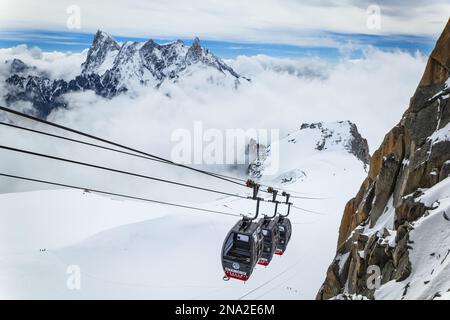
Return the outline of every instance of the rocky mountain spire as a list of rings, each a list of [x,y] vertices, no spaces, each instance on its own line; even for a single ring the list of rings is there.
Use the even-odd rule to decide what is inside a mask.
[[[193,64],[198,62],[202,59],[203,51],[201,47],[199,38],[197,37],[196,37],[193,42],[191,46],[188,50],[186,55],[186,59],[188,62],[189,63]]]
[[[193,42],[192,47],[200,47],[200,39],[197,37],[195,37]]]
[[[328,269],[326,278],[317,296],[318,299],[357,295],[373,298],[377,290],[367,285],[367,280],[370,275],[369,266],[378,266],[381,271],[381,285],[391,281],[409,281],[404,285],[408,287],[414,282],[412,271],[416,266],[411,263],[410,255],[415,246],[410,239],[411,232],[415,227],[415,222],[428,214],[433,208],[421,200],[424,191],[443,182],[450,175],[450,104],[449,100],[450,88],[450,19],[429,58],[424,74],[411,100],[408,108],[398,125],[388,132],[379,148],[372,156],[368,175],[356,196],[347,203],[342,217],[339,233],[336,256]],[[432,237],[438,235],[429,234],[424,237]]]
[[[98,70],[108,57],[117,53],[120,49],[119,45],[110,35],[105,32],[98,30],[94,37],[93,43],[88,52],[86,61],[82,65],[82,73],[93,73],[98,72]]]
[[[434,85],[440,85],[448,79],[450,70],[450,20],[449,20],[435,46],[431,54],[425,69],[425,71],[419,85],[419,88]]]

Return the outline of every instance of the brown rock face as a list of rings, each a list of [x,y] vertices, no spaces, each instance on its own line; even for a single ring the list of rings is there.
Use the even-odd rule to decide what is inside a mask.
[[[386,135],[380,147],[372,156],[368,176],[363,182],[357,195],[347,203],[341,221],[337,246],[337,255],[328,269],[326,279],[317,295],[317,299],[328,299],[341,293],[352,294],[361,294],[373,299],[374,291],[367,284],[368,275],[367,268],[372,265],[380,267],[382,284],[391,280],[402,281],[409,277],[412,267],[409,258],[409,233],[412,228],[411,223],[424,215],[429,208],[415,200],[421,193],[419,188],[428,188],[448,177],[450,173],[450,141],[434,141],[431,137],[436,131],[445,127],[450,122],[450,89],[445,84],[450,75],[450,18],[429,58],[424,74],[410,102],[409,107],[398,124]],[[389,209],[395,211],[395,219],[393,229],[374,233],[369,238],[362,233],[363,227],[373,227],[381,215]],[[395,244],[389,243],[386,239],[396,231]],[[341,257],[348,257],[346,262],[342,264]]]
[[[423,76],[419,84],[419,87],[424,87],[432,85],[440,84],[448,79],[449,70],[450,62],[450,33],[448,32],[449,24],[448,22],[446,26],[437,42],[428,62]]]

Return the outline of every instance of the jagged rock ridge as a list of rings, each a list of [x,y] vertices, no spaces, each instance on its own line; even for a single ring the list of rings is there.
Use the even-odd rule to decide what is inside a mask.
[[[286,154],[293,152],[298,152],[306,157],[317,152],[336,151],[344,151],[352,154],[363,163],[365,168],[370,161],[369,150],[367,142],[359,133],[356,125],[349,121],[338,121],[327,123],[320,122],[314,123],[303,123],[297,131],[291,133],[286,137],[277,142],[277,147],[281,146]],[[270,166],[272,145],[266,146],[257,143],[254,140],[249,143],[248,149],[253,156],[248,167],[248,173],[251,178],[258,179],[262,177],[267,166]],[[283,172],[276,180],[281,183],[292,183],[306,177],[306,173],[297,168],[288,172]],[[295,147],[291,151],[290,147]]]
[[[367,140],[362,137],[357,128],[356,124],[349,121],[340,121],[336,123],[341,127],[345,127],[348,128],[348,132],[344,131],[344,133],[338,130],[324,126],[322,122],[309,124],[305,123],[301,125],[300,130],[311,129],[318,129],[321,133],[321,139],[317,143],[316,150],[325,150],[333,145],[342,143],[344,149],[354,155],[367,166],[370,160],[370,155]]]
[[[234,80],[237,85],[240,79],[250,80],[241,76],[206,48],[201,47],[199,38],[195,38],[191,46],[187,46],[180,40],[166,44],[158,44],[152,40],[145,42],[126,42],[121,45],[105,32],[98,31],[88,52],[86,60],[81,66],[81,74],[69,81],[58,79],[51,79],[44,74],[29,73],[35,68],[28,66],[18,59],[14,59],[11,63],[11,75],[6,81],[8,92],[5,99],[8,104],[18,101],[28,101],[32,103],[38,115],[45,118],[54,108],[67,106],[61,96],[66,93],[87,90],[92,90],[99,95],[110,98],[128,90],[136,84],[157,87],[165,80],[175,80],[181,76],[185,70],[194,65],[212,68]]]
[[[336,256],[328,269],[326,278],[317,296],[318,299],[361,297],[374,298],[380,288],[372,288],[366,284],[370,276],[369,266],[378,266],[381,271],[381,285],[402,283],[403,290],[399,298],[408,298],[408,288],[415,286],[415,292],[420,292],[420,285],[427,286],[429,282],[414,278],[416,266],[412,264],[410,257],[416,247],[422,245],[427,237],[437,237],[437,234],[422,235],[416,232],[416,238],[421,239],[421,243],[415,243],[411,238],[415,228],[420,229],[420,222],[440,206],[439,200],[431,205],[423,199],[427,189],[445,189],[450,172],[450,108],[449,104],[450,84],[450,19],[429,58],[424,74],[400,122],[385,137],[379,149],[373,154],[368,174],[356,196],[347,203],[340,225]],[[420,298],[435,298],[435,293],[425,293]],[[435,251],[428,254],[433,257]]]

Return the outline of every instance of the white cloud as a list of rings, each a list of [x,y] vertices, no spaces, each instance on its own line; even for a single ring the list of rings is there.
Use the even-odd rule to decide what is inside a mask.
[[[219,84],[211,78],[220,79],[220,75],[204,70],[199,70],[175,83],[167,82],[159,89],[145,88],[136,88],[132,96],[125,94],[109,100],[100,97],[91,92],[68,94],[66,98],[70,105],[70,110],[59,110],[50,115],[51,120],[166,157],[170,157],[172,147],[171,134],[175,129],[184,128],[192,131],[195,120],[202,120],[204,128],[230,129],[237,128],[279,128],[282,135],[296,129],[304,122],[350,120],[356,123],[362,135],[368,139],[372,153],[378,147],[385,133],[399,121],[408,104],[423,71],[426,60],[424,56],[397,52],[390,53],[372,50],[366,52],[364,58],[357,60],[344,60],[333,64],[317,59],[283,59],[264,56],[243,56],[227,61],[236,71],[251,78],[251,82],[242,81],[236,90],[231,83]],[[0,171],[10,172],[68,182],[117,191],[128,192],[143,196],[155,196],[169,198],[180,190],[162,185],[114,174],[109,174],[15,154],[0,150]],[[20,133],[12,129],[1,128],[0,144],[17,146],[45,153],[55,154],[147,174],[211,186],[211,179],[146,161],[133,159],[33,135]],[[51,53],[52,62],[41,62],[49,54],[42,52],[42,58],[32,58],[33,53],[22,48],[18,53],[11,48],[10,55],[20,55],[24,60],[41,63],[40,67],[60,66],[57,74],[68,74],[78,56]],[[0,191],[17,190],[24,186],[2,180],[0,184]],[[198,199],[204,201],[203,193],[187,192],[182,194],[186,200]],[[231,191],[229,187],[217,182],[216,187]],[[0,55],[5,58],[4,49]],[[32,190],[36,185],[29,185]]]
[[[44,52],[36,47],[30,48],[25,45],[20,45],[15,47],[0,49],[0,75],[8,75],[9,73],[8,66],[3,62],[16,58],[21,60],[29,66],[35,66],[37,69],[45,71],[50,78],[59,79],[64,79],[69,80],[80,74],[81,70],[80,64],[85,61],[87,53],[87,49],[79,53],[61,52]]]
[[[85,0],[52,0],[45,3],[27,0],[3,0],[0,15],[3,28],[65,29],[68,16],[66,9],[72,5],[79,5],[81,12],[81,29],[75,31],[92,32],[99,28],[118,35],[152,37],[177,37],[190,38],[197,36],[207,39],[274,42],[278,43],[305,44],[305,37],[308,45],[329,45],[332,40],[318,36],[311,36],[316,30],[349,33],[403,34],[413,34],[437,36],[450,15],[450,6],[446,0],[408,2],[407,5],[397,2],[381,2],[381,30],[369,30],[366,25],[368,15],[366,10],[371,1],[358,2],[352,0],[328,1],[267,0],[263,1],[251,0],[242,1],[234,0],[225,1],[205,0],[188,1],[180,0],[159,0],[149,1],[135,0],[123,2],[114,2],[103,0],[93,2]]]

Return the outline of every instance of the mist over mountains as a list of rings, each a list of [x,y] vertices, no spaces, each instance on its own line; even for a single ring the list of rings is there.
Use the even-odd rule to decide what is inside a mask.
[[[188,47],[180,40],[160,45],[151,40],[144,42],[126,42],[121,45],[105,32],[99,30],[96,34],[92,44],[87,53],[86,59],[81,66],[81,73],[69,81],[61,79],[52,79],[43,72],[38,72],[36,66],[29,66],[19,59],[15,58],[5,62],[11,74],[6,80],[8,92],[4,98],[8,104],[23,101],[31,102],[34,108],[34,113],[41,117],[46,117],[54,109],[68,106],[61,96],[67,93],[90,90],[103,97],[110,98],[127,91],[137,85],[159,87],[163,81],[168,80],[174,81],[190,71],[191,67],[202,68],[209,67],[232,79],[237,86],[239,79],[247,79],[239,75],[219,58],[206,49],[201,47],[199,38],[195,38],[193,44]]]
[[[259,55],[255,56],[241,56],[221,61],[239,75],[244,75],[249,81],[200,62],[190,65],[175,78],[167,78],[158,85],[142,85],[140,81],[127,83],[127,90],[108,98],[98,94],[93,90],[79,90],[62,94],[54,102],[62,103],[65,107],[50,108],[47,119],[89,132],[95,132],[119,141],[131,141],[135,145],[169,158],[173,144],[171,137],[173,131],[179,128],[192,130],[194,121],[201,120],[205,129],[262,128],[280,130],[280,137],[284,137],[303,123],[332,122],[349,120],[356,125],[361,135],[368,140],[369,149],[373,150],[382,139],[385,131],[396,122],[409,98],[407,93],[414,88],[425,63],[425,57],[401,52],[384,52],[369,48],[364,59],[332,62],[313,57],[297,59]],[[0,60],[8,62],[0,64],[0,103],[5,106],[10,89],[5,83],[14,69],[18,77],[33,77],[63,80],[67,83],[81,75],[88,74],[92,69],[103,77],[107,72],[110,61],[98,53],[89,55],[89,50],[78,53],[45,52],[35,48],[20,46],[7,49],[0,49]],[[43,139],[18,139],[20,133],[9,130],[3,134],[4,142],[13,139],[24,148],[36,147],[43,151],[56,151]],[[31,170],[38,168],[51,176],[64,175],[64,169],[57,166],[51,169],[40,166],[38,162],[27,161],[21,167]],[[8,104],[13,108],[35,114],[35,107],[32,101],[17,100]],[[69,145],[63,145],[56,150],[62,155],[84,157],[90,155]],[[118,54],[117,47],[111,39],[101,32],[99,38],[114,54]],[[13,165],[22,162],[2,151],[3,162]],[[2,186],[3,190],[20,190],[19,186],[11,181]],[[123,166],[119,159],[105,158],[99,154],[99,161],[108,160],[112,165]],[[148,169],[140,164],[132,164],[137,169]],[[98,177],[99,181],[109,181],[104,177]],[[378,94],[379,89],[384,91],[383,95]],[[267,145],[271,141],[259,141]],[[137,79],[132,72],[131,79]],[[176,48],[181,44],[172,43]]]

